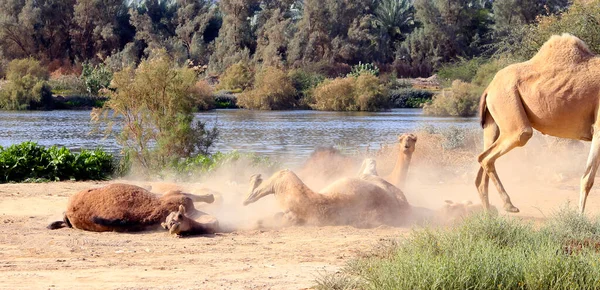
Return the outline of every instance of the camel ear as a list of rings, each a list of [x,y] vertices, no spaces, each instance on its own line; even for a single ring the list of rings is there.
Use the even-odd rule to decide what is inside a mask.
[[[406,136],[405,134],[401,134],[403,135],[399,135],[398,138],[398,142],[402,142],[403,140]]]
[[[181,214],[185,214],[186,211],[184,206],[183,205],[179,205],[179,211],[177,211]]]

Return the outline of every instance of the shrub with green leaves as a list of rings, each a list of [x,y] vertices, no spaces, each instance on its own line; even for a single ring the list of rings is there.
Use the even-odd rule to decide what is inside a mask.
[[[314,104],[312,104],[313,109],[331,111],[378,111],[389,107],[389,100],[387,97],[387,92],[385,87],[376,76],[369,74],[363,74],[356,78],[352,77],[340,78],[325,81],[319,85],[314,90]]]
[[[460,80],[464,82],[470,82],[475,76],[480,66],[485,61],[481,58],[474,58],[470,59],[460,58],[457,62],[451,63],[446,64],[441,67],[437,73],[440,78],[451,82],[455,80]]]
[[[321,74],[299,69],[289,71],[288,75],[297,93],[296,95],[296,99],[298,102],[300,107],[305,108],[309,107],[309,104],[313,102],[313,92],[314,88],[324,81],[325,77]]]
[[[220,76],[219,83],[216,88],[217,90],[221,90],[242,91],[252,86],[253,80],[253,74],[249,67],[246,63],[242,62],[237,63],[232,65],[226,69],[224,73]]]
[[[450,91],[444,91],[434,96],[432,102],[424,104],[424,112],[426,115],[443,116],[459,116],[464,117],[473,116],[477,113],[480,97],[483,91],[483,89],[468,83],[463,82],[459,80],[455,80],[452,84]]]
[[[52,105],[52,97],[51,90],[47,83],[49,75],[46,69],[40,65],[40,62],[31,58],[19,59],[14,60],[9,63],[6,75],[7,81],[2,87],[0,91],[0,108],[8,110],[20,110],[44,108],[50,108]]]
[[[0,147],[0,183],[45,180],[55,181],[66,180],[104,180],[109,178],[113,173],[113,156],[99,149],[91,150],[83,150],[79,153],[73,153],[65,147],[60,147],[54,146],[47,148],[40,146],[34,142],[22,142],[24,143],[12,145],[6,148]]]
[[[52,90],[53,94],[60,95],[83,95],[87,94],[87,89],[86,85],[84,81],[80,76],[74,75],[59,75],[58,77],[52,78],[48,81],[48,83]]]
[[[95,96],[99,94],[100,90],[108,88],[112,79],[113,75],[112,71],[105,65],[103,64],[96,65],[94,66],[86,62],[83,66],[81,78],[82,78],[84,82],[88,93]]]
[[[590,219],[576,213],[574,209],[562,209],[538,230],[531,224],[513,218],[488,215],[475,215],[450,228],[428,228],[416,230],[406,239],[390,244],[368,256],[352,262],[339,274],[335,274],[318,280],[319,289],[409,289],[600,289],[600,235],[600,222],[598,218]]]
[[[432,100],[433,93],[429,91],[409,88],[400,89],[390,90],[388,95],[393,108],[421,108],[424,104]]]
[[[274,67],[266,67],[256,74],[254,86],[252,89],[247,90],[238,96],[238,106],[249,109],[268,110],[280,110],[293,109],[296,105],[296,90],[288,76],[284,71]]]
[[[352,69],[348,76],[357,77],[364,74],[368,74],[374,76],[379,76],[380,71],[378,67],[374,64],[370,63],[365,63],[359,62],[359,64],[352,66]]]
[[[232,151],[227,153],[218,152],[211,155],[200,155],[193,157],[176,160],[169,166],[175,171],[176,176],[180,177],[188,176],[192,176],[210,173],[220,168],[234,163],[240,161],[246,161],[251,166],[257,167],[263,170],[270,168],[275,168],[280,165],[267,157],[258,155],[253,153],[241,153],[238,151]]]

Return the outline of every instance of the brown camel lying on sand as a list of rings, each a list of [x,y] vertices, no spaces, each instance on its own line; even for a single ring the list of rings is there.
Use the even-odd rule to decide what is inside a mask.
[[[185,207],[180,204],[179,210],[168,215],[165,221],[160,225],[170,233],[179,236],[213,234],[219,231],[219,224],[216,218],[210,215],[202,215],[193,219],[187,216]]]
[[[264,182],[259,174],[251,177],[249,193],[243,205],[251,204],[268,195],[273,194],[284,211],[283,217],[293,224],[334,225],[352,225],[360,227],[371,227],[383,224],[394,225],[402,224],[404,215],[409,208],[408,203],[399,201],[395,196],[389,193],[381,186],[371,181],[358,178],[343,178],[328,186],[319,193],[314,192],[309,188],[290,170],[280,170]]]
[[[545,135],[593,142],[581,181],[579,209],[582,214],[585,209],[586,200],[593,183],[600,161],[600,59],[577,37],[567,34],[553,36],[544,44],[533,58],[525,62],[510,65],[498,72],[483,94],[480,101],[480,112],[481,124],[484,129],[484,150],[478,157],[480,168],[475,182],[483,205],[487,210],[489,206],[488,187],[491,178],[504,202],[504,209],[509,212],[519,212],[510,199],[496,172],[495,161],[515,147],[524,146],[533,135],[533,127]]]
[[[193,215],[199,214],[194,207],[194,202],[204,202],[211,203],[215,198],[211,195],[195,195],[174,191],[169,192],[159,197],[143,188],[133,185],[116,183],[99,188],[85,190],[77,193],[69,199],[67,210],[64,215],[64,220],[51,223],[47,228],[56,229],[64,227],[70,227],[83,230],[100,232],[107,231],[139,231],[153,228],[159,225],[172,211],[178,211],[180,205],[184,206],[185,210]]]

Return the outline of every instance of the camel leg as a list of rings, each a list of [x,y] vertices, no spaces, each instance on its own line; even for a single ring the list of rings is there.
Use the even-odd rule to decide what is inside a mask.
[[[597,170],[600,163],[600,132],[598,131],[596,126],[594,126],[594,132],[591,146],[589,155],[586,164],[586,169],[584,175],[582,176],[580,190],[580,196],[579,209],[581,214],[583,214],[585,209],[586,201],[588,195],[594,183],[594,179],[596,175]]]
[[[483,167],[480,166],[475,183],[483,206],[486,211],[489,210],[489,198],[488,194],[489,182],[489,177],[484,171]],[[494,142],[498,139],[498,132],[499,134],[498,126],[496,125],[491,117],[488,117],[487,120],[491,120],[485,125],[484,132],[484,150],[489,149]]]
[[[511,134],[503,134],[501,130],[499,137],[489,148],[479,155],[478,160],[483,169],[494,183],[500,196],[504,202],[504,209],[508,212],[516,213],[520,210],[514,206],[511,201],[510,198],[500,180],[496,171],[495,165],[495,161],[500,157],[516,147],[525,145],[532,136],[534,130],[530,127],[523,127],[519,130],[512,130]]]

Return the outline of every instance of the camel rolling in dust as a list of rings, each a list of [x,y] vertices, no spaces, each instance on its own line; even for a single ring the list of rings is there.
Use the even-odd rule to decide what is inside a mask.
[[[351,225],[359,227],[368,227],[377,226],[382,224],[397,225],[403,222],[404,214],[411,208],[406,201],[401,202],[394,196],[375,183],[358,178],[343,178],[328,186],[319,193],[314,192],[309,188],[290,170],[282,170],[272,175],[269,179],[263,182],[260,174],[251,177],[249,194],[243,204],[247,205],[255,202],[268,195],[273,194],[284,211],[284,218],[293,224],[334,225]]]
[[[168,215],[165,221],[161,225],[164,229],[168,230],[170,234],[181,236],[196,235],[213,234],[219,231],[219,223],[215,217],[208,215],[202,215],[194,219],[191,218],[186,215],[186,210],[184,206],[180,204],[179,210]]]
[[[481,124],[484,129],[484,150],[478,157],[480,168],[475,182],[484,208],[489,209],[488,185],[491,178],[504,202],[504,209],[508,212],[519,212],[510,199],[496,172],[495,161],[500,157],[516,147],[524,146],[533,134],[533,128],[544,134],[559,137],[593,142],[581,181],[579,209],[582,214],[585,209],[586,200],[593,183],[600,160],[600,118],[598,118],[600,101],[600,59],[577,37],[567,34],[553,36],[544,44],[533,58],[528,61],[511,65],[498,72],[483,94],[480,101],[480,112]]]
[[[63,221],[54,222],[49,225],[48,229],[56,229],[64,227],[70,227],[83,230],[100,232],[109,231],[116,231],[120,232],[145,230],[159,225],[172,212],[179,210],[180,205],[184,206],[185,210],[190,213],[195,214],[194,201],[211,203],[215,198],[211,195],[205,195],[201,196],[184,193],[177,191],[171,191],[159,197],[143,188],[132,185],[115,183],[100,188],[84,190],[73,195],[69,200]]]

